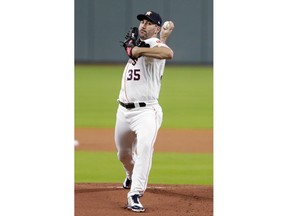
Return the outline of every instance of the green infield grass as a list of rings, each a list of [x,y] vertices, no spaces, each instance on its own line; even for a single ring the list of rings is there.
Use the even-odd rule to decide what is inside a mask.
[[[167,65],[164,73],[159,100],[163,110],[164,116],[162,128],[190,128],[201,129],[213,127],[213,67],[177,66]],[[109,65],[105,66],[101,65],[75,65],[75,127],[79,128],[84,127],[113,128],[115,124],[115,117],[118,104],[117,101],[121,84],[122,73],[124,68],[124,65]]]
[[[213,185],[213,154],[190,154],[168,153],[163,153],[155,152],[153,158],[153,163],[149,179],[149,183],[154,184],[183,184],[206,185]],[[118,161],[116,153],[110,152],[95,152],[75,151],[75,183],[93,182],[104,183],[119,183],[119,187],[126,176],[120,161]]]

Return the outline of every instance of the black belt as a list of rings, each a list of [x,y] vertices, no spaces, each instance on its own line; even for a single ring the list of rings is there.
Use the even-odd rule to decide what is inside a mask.
[[[119,104],[127,109],[132,109],[137,107],[135,106],[135,103],[128,103],[124,103],[120,101],[119,100]],[[138,102],[140,103],[136,103],[137,104],[139,104],[139,107],[146,107],[146,103],[142,102]]]

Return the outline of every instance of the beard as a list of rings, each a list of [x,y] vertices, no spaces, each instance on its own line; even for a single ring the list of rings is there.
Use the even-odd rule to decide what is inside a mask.
[[[140,29],[139,34],[141,40],[145,40],[149,38],[147,32],[143,30],[141,30]]]

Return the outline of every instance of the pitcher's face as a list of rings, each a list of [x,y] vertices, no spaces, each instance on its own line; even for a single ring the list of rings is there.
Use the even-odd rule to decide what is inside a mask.
[[[140,21],[139,28],[139,35],[141,40],[145,40],[150,38],[152,37],[156,37],[160,30],[160,27],[148,20],[143,19],[145,20]]]

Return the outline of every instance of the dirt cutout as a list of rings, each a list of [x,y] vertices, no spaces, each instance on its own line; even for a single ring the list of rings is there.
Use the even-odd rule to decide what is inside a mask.
[[[184,129],[186,130],[172,129],[160,129],[158,133],[157,139],[154,147],[156,152],[171,152],[194,153],[213,153],[213,130],[209,129],[203,130],[192,130]],[[114,129],[106,129],[84,128],[76,128],[75,131],[75,138],[79,141],[80,145],[75,150],[92,151],[116,151],[114,140]]]

